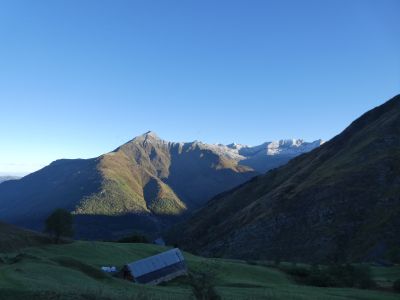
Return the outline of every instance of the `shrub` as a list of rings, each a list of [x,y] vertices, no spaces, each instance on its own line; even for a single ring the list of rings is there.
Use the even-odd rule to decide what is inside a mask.
[[[332,282],[331,286],[342,287],[353,287],[355,283],[355,269],[352,265],[348,264],[343,265],[339,264],[333,264],[328,267],[326,271],[332,278]]]
[[[217,300],[221,299],[219,295],[216,293],[212,278],[207,274],[204,272],[200,272],[202,273],[190,274],[189,275],[189,283],[192,288],[193,293],[196,299],[203,300]]]
[[[133,235],[119,239],[119,240],[116,241],[119,243],[149,243],[149,241],[146,236],[138,234],[133,234]]]
[[[310,268],[293,267],[281,268],[281,270],[294,277],[296,282],[308,285],[323,287],[356,287],[366,289],[375,287],[376,283],[372,279],[369,267],[367,266],[355,266],[348,264],[343,265],[339,264],[335,264],[327,267],[321,267],[315,265]]]
[[[363,289],[367,289],[376,287],[376,283],[373,281],[369,266],[356,266],[353,273],[355,286]]]
[[[400,279],[396,279],[398,280],[394,281],[393,286],[393,290],[399,293],[400,293]]]
[[[203,263],[200,268],[201,271],[198,271],[194,273],[190,273],[188,279],[189,284],[191,287],[194,295],[196,299],[203,300],[217,300],[222,299],[215,290],[216,271],[207,264]]]
[[[281,264],[281,260],[280,257],[276,257],[274,260],[274,264],[275,266],[279,266]]]
[[[331,275],[326,269],[322,269],[317,265],[313,265],[310,270],[309,276],[305,279],[305,283],[309,285],[321,287],[327,287],[332,286],[334,285],[334,281]]]
[[[390,261],[394,263],[400,263],[400,247],[395,247],[391,249],[390,249],[387,256]]]
[[[326,287],[335,286],[334,283],[334,281],[327,273],[323,272],[314,272],[310,274],[310,275],[305,281],[307,285],[315,286],[320,287]]]
[[[302,267],[298,267],[294,266],[293,267],[285,268],[284,271],[288,274],[292,276],[296,277],[296,279],[303,279],[309,276],[310,276],[310,269]]]

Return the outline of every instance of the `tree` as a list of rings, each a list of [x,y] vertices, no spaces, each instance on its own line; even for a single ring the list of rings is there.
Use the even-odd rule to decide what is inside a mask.
[[[68,211],[64,209],[57,209],[45,220],[45,231],[54,236],[55,240],[55,243],[59,243],[60,237],[73,237],[73,218],[72,214]]]
[[[193,272],[189,273],[189,284],[191,285],[193,293],[196,299],[203,300],[220,300],[221,298],[217,293],[215,289],[215,283],[217,274],[216,271],[216,267],[212,268],[211,266],[206,263],[202,263],[197,271],[193,273]]]

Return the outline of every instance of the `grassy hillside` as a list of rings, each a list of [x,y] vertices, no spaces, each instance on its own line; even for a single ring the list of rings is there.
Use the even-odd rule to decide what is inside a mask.
[[[29,299],[101,299],[105,300],[122,299],[194,299],[191,289],[184,279],[176,280],[163,286],[151,287],[140,285],[114,278],[98,270],[102,265],[115,265],[119,267],[126,263],[164,251],[166,248],[153,245],[139,244],[124,244],[81,241],[63,245],[51,245],[24,249],[24,251],[1,254],[0,273],[0,300]],[[197,272],[203,270],[210,270],[216,274],[215,281],[216,291],[224,299],[279,299],[299,300],[322,299],[333,300],[348,299],[393,300],[398,299],[398,295],[386,292],[336,288],[318,288],[298,285],[292,282],[286,275],[275,269],[262,266],[250,265],[241,261],[232,261],[220,259],[207,259],[184,253],[190,272]],[[399,274],[399,268],[377,268],[374,272],[381,281],[391,280]]]
[[[46,236],[32,231],[26,230],[21,229],[11,225],[0,222],[0,253],[3,252],[17,251],[17,250],[31,246],[36,246],[48,244],[52,241]]]
[[[190,251],[196,251],[209,256],[264,259],[284,259],[294,261],[337,261],[372,260],[379,258],[391,259],[389,254],[400,247],[400,95],[382,105],[368,112],[354,122],[343,132],[317,149],[293,159],[286,165],[255,178],[239,187],[216,197],[200,210],[186,223],[177,227],[178,242]]]

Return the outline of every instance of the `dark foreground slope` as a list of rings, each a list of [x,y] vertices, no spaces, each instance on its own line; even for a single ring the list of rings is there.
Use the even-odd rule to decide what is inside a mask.
[[[16,253],[0,254],[0,258],[4,258],[4,263],[0,265],[0,300],[87,300],[91,299],[102,300],[135,300],[142,299],[181,300],[196,299],[191,285],[194,281],[184,277],[157,286],[141,285],[115,277],[101,271],[101,266],[116,266],[119,270],[128,262],[135,261],[167,250],[167,248],[154,245],[141,244],[92,242],[79,241],[67,244],[24,249],[24,255],[20,255],[17,261],[13,260]],[[376,290],[364,290],[352,288],[324,288],[301,285],[297,284],[284,273],[275,268],[271,268],[263,265],[247,264],[242,261],[215,259],[208,259],[184,253],[189,272],[202,279],[201,274],[206,274],[205,284],[209,287],[210,281],[215,287],[215,291],[221,299],[247,300],[252,299],[295,300],[347,300],[351,299],[364,300],[398,300],[398,295],[394,293]],[[372,275],[380,287],[391,286],[399,271],[399,267],[390,268],[372,268]],[[198,280],[197,286],[203,286],[203,281]]]
[[[10,252],[18,250],[22,248],[28,247],[39,246],[48,244],[52,241],[46,236],[32,231],[20,229],[20,228],[4,223],[0,222],[0,252]]]
[[[378,257],[386,257],[400,245],[400,96],[396,96],[385,104],[368,112],[354,122],[339,135],[312,152],[297,157],[284,166],[268,172],[235,189],[216,197],[185,224],[179,227],[179,238],[180,244],[191,250],[207,255],[227,257],[282,259],[305,261],[321,261],[367,259]]]

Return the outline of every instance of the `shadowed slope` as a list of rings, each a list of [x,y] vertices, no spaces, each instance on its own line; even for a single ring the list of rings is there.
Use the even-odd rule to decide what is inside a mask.
[[[32,231],[26,230],[21,229],[11,225],[0,222],[0,252],[9,252],[16,251],[22,248],[29,247],[38,246],[51,243],[51,240],[46,236]]]
[[[7,181],[0,184],[0,219],[12,223],[36,229],[41,229],[44,219],[56,208],[65,208],[72,211],[81,199],[99,191],[101,187],[101,177],[97,169],[98,159],[78,160],[59,160],[54,162],[48,166],[17,181]]]
[[[390,250],[400,245],[400,95],[381,106],[370,111],[354,122],[339,135],[312,152],[297,157],[281,168],[270,171],[265,175],[257,177],[237,188],[214,198],[190,220],[180,228],[181,243],[189,249],[197,250],[204,254],[231,257],[243,257],[316,261],[356,259],[371,259],[385,256]]]

